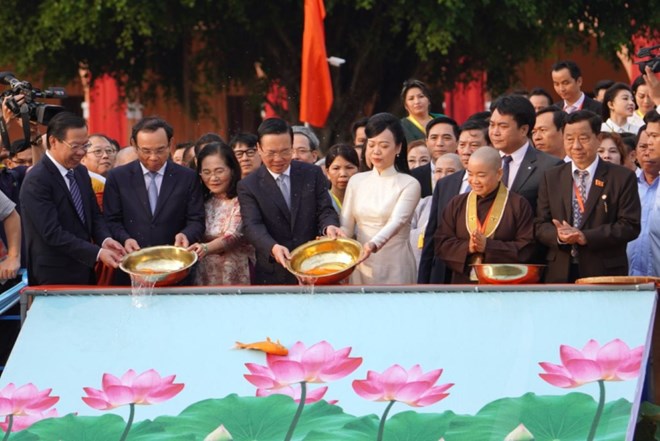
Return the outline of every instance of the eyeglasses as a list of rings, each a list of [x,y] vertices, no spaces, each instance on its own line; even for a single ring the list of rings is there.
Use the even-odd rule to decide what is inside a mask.
[[[10,158],[10,159],[14,164],[18,166],[22,165],[26,165],[28,166],[32,165],[33,161],[32,159],[23,159],[16,157],[12,157],[14,158]]]
[[[73,145],[68,142],[64,140],[59,141],[66,145],[71,149],[74,150],[82,150],[86,152],[91,146],[91,144],[89,141],[86,143],[82,145]]]
[[[168,146],[164,146],[153,149],[145,149],[141,147],[136,147],[136,150],[140,153],[146,156],[153,156],[151,155],[161,156],[169,152]]]
[[[92,154],[98,158],[100,158],[105,154],[109,156],[113,156],[117,153],[116,152],[113,148],[105,148],[107,149],[102,149],[88,150],[87,152],[88,154]]]
[[[210,170],[204,170],[199,174],[201,175],[203,179],[208,179],[212,177],[221,177],[223,173],[225,173],[226,169],[217,169],[212,171]]]
[[[237,159],[241,159],[243,156],[247,156],[249,158],[254,157],[256,153],[256,149],[247,149],[245,150],[234,150],[235,155]]]
[[[301,155],[309,154],[311,151],[311,149],[303,147],[299,147],[301,148],[295,148],[294,150],[296,154]]]
[[[266,158],[272,159],[278,156],[279,157],[283,159],[286,159],[292,156],[293,152],[293,149],[289,148],[290,149],[283,150],[278,152],[261,150]]]

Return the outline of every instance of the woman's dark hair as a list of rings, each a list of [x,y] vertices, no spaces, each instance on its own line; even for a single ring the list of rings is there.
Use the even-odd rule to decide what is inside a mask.
[[[337,157],[341,157],[354,165],[359,169],[360,165],[360,161],[357,153],[354,147],[344,143],[339,143],[341,144],[336,144],[330,147],[325,157],[325,166],[328,170],[332,164]]]
[[[212,142],[205,145],[199,153],[197,160],[197,172],[200,176],[200,180],[203,185],[203,189],[204,199],[207,200],[211,197],[211,193],[201,179],[202,166],[203,160],[207,157],[215,155],[219,155],[231,172],[231,179],[227,193],[227,197],[231,199],[237,197],[237,185],[241,178],[241,171],[240,166],[231,148],[224,143],[216,142]]]
[[[620,83],[616,83],[607,89],[604,96],[602,106],[602,113],[601,117],[603,122],[606,122],[610,117],[611,112],[609,108],[608,103],[614,101],[614,100],[620,91],[629,91],[632,95],[632,90],[627,84],[619,82]]]
[[[401,151],[396,155],[394,164],[397,171],[410,174],[410,172],[407,161],[407,144],[403,129],[400,120],[390,113],[378,113],[370,118],[365,128],[365,133],[368,139],[377,136],[387,129],[392,133],[396,144],[401,144]]]
[[[423,82],[419,80],[413,79],[408,80],[404,81],[401,93],[401,100],[405,105],[405,99],[408,91],[413,88],[419,88],[424,96],[425,96],[430,100],[431,95],[427,85]]]
[[[359,172],[364,172],[369,171],[374,167],[368,165],[366,159],[366,153],[367,147],[366,143],[364,143],[357,146],[361,148],[360,157],[360,161]]]

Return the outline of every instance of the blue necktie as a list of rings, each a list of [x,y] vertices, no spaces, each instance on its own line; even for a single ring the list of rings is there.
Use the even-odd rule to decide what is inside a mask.
[[[291,199],[289,186],[286,180],[287,176],[282,174],[277,178],[277,182],[288,208],[290,209],[291,207]]]
[[[507,188],[509,187],[509,178],[510,164],[513,158],[509,155],[507,155],[502,157],[503,164],[502,167],[503,170],[502,181]]]
[[[148,197],[152,216],[155,212],[157,203],[158,195],[158,190],[156,182],[156,176],[159,174],[156,172],[147,172],[151,180],[148,189]]]
[[[574,173],[577,190],[578,190],[582,201],[583,207],[586,202],[587,195],[586,194],[586,178],[590,172],[586,171],[574,170]],[[576,194],[574,194],[573,201],[573,227],[578,228],[581,222],[583,213],[579,203],[578,202],[578,198]],[[571,249],[571,254],[573,257],[577,257],[578,253],[577,245],[573,245]]]
[[[75,179],[73,170],[67,170],[66,176],[69,181],[69,187],[73,202],[77,213],[81,221],[85,224],[85,217],[82,199],[79,187]]]

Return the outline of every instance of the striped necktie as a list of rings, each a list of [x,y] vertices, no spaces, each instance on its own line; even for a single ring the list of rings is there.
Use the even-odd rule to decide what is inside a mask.
[[[81,221],[85,224],[85,217],[82,198],[79,187],[75,179],[73,170],[67,170],[66,176],[69,181],[69,187],[73,202],[77,213]]]

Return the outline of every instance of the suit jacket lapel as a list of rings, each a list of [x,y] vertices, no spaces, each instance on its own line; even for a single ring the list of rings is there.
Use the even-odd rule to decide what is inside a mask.
[[[164,173],[161,184],[156,207],[153,217],[157,217],[164,207],[167,200],[171,194],[175,187],[176,183],[176,177],[175,179],[176,171],[174,166],[173,166],[171,161],[168,161]],[[146,188],[145,193],[146,195]]]
[[[536,163],[536,152],[534,148],[530,145],[528,145],[527,151],[522,161],[515,178],[510,190],[514,192],[520,192],[520,190],[526,182],[534,172],[536,168],[535,161]]]
[[[258,173],[260,173],[260,188],[265,189],[265,194],[270,196],[277,207],[284,215],[290,225],[291,223],[291,212],[287,206],[281,191],[279,187],[265,166],[258,169]],[[293,194],[292,196],[292,205],[293,203]]]
[[[557,220],[563,220],[572,225],[573,215],[573,182],[571,162],[565,164],[559,175],[560,177],[560,183],[559,181],[561,200],[563,201],[564,217],[565,218]],[[548,190],[551,195],[554,189],[550,188]]]
[[[589,217],[600,199],[604,189],[604,185],[595,185],[598,180],[601,184],[606,182],[605,178],[607,174],[608,167],[605,161],[599,159],[598,165],[592,179],[585,206],[585,210],[582,216],[579,228],[582,228],[586,221]]]
[[[292,226],[295,221],[300,204],[301,200],[301,190],[304,184],[304,179],[301,175],[302,172],[296,167],[294,167],[294,161],[292,161],[290,172],[290,180],[289,178],[291,189],[291,214]]]
[[[152,219],[152,215],[148,199],[147,191],[143,173],[139,161],[135,160],[130,166],[130,183],[135,192],[135,194],[140,206],[142,206],[148,219]]]

